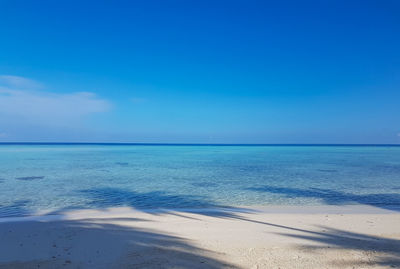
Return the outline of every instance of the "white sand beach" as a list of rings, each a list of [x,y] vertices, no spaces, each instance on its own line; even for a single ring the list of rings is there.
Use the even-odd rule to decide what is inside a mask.
[[[240,211],[222,210],[194,210],[190,212],[167,210],[140,211],[127,208],[113,208],[105,210],[81,210],[66,212],[51,216],[37,216],[21,218],[4,218],[0,220],[0,268],[389,268],[400,267],[400,211],[382,209],[366,206],[270,206],[272,207],[246,208]]]

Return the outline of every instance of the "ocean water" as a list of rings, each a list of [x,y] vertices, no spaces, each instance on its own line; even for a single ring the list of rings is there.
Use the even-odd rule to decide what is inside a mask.
[[[282,205],[363,204],[381,207],[400,206],[400,147],[396,146],[266,146],[170,145],[14,145],[0,144],[0,217],[29,215],[44,211],[56,213],[71,209],[98,208],[129,206],[139,209],[166,208],[196,208],[233,207],[263,205]]]

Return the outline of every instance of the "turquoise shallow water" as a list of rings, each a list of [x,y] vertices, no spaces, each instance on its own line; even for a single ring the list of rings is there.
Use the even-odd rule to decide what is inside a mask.
[[[391,146],[196,146],[146,145],[6,145],[2,144],[0,150],[0,217],[29,215],[42,210],[57,212],[68,209],[81,208],[101,208],[119,206],[131,206],[139,209],[160,208],[206,208],[220,206],[284,205],[357,204],[367,204],[379,207],[400,206],[400,147]]]

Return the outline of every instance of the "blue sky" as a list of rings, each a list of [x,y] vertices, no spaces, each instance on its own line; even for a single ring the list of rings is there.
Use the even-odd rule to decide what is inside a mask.
[[[2,0],[0,4],[0,141],[138,142],[205,143],[400,143],[400,1],[136,1],[14,1]]]

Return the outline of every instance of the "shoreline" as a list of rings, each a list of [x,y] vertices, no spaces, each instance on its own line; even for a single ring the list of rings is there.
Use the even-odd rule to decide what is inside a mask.
[[[251,206],[199,208],[157,208],[151,209],[145,208],[143,209],[124,206],[118,207],[99,208],[87,209],[77,209],[65,210],[60,212],[44,211],[40,211],[32,215],[0,217],[0,223],[9,222],[34,221],[51,221],[74,220],[78,220],[84,216],[87,218],[88,216],[93,217],[111,218],[117,215],[132,214],[159,214],[175,212],[182,213],[206,214],[209,213],[224,213],[235,214],[239,213],[262,214],[400,214],[400,206],[392,206],[378,207],[371,205],[364,205],[348,204],[346,205],[285,205]]]

